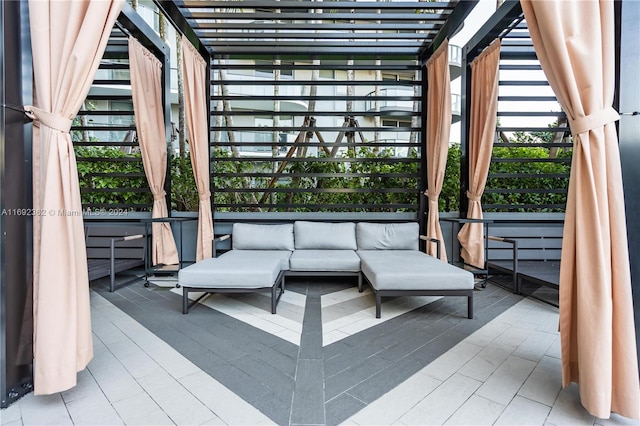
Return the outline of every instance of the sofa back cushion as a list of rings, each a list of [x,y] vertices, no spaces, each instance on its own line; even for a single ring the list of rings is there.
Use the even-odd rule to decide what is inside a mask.
[[[357,242],[358,250],[419,250],[419,226],[417,222],[405,223],[367,223],[363,222],[357,224]]]
[[[234,250],[294,250],[293,224],[269,225],[263,225],[239,223],[233,224],[232,245]]]
[[[342,250],[357,250],[356,237],[356,228],[355,223],[349,222],[334,223],[318,222],[297,221],[294,223],[295,245],[295,249],[319,249]]]

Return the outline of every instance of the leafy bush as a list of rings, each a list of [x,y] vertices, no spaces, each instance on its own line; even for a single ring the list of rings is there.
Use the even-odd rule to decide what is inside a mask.
[[[248,178],[232,177],[214,177],[215,188],[254,188],[252,192],[214,192],[215,204],[240,204],[244,203],[273,204],[293,204],[300,207],[269,209],[279,211],[351,211],[355,209],[331,207],[337,204],[352,204],[356,205],[371,204],[382,205],[377,209],[356,208],[355,211],[384,211],[383,204],[409,204],[417,207],[418,177],[405,178],[374,176],[382,174],[411,174],[417,176],[418,162],[348,162],[294,161],[288,163],[282,175],[273,186],[279,189],[349,189],[356,190],[360,189],[407,188],[414,189],[414,193],[372,192],[293,192],[287,191],[271,193],[261,202],[265,188],[269,185],[271,178],[254,178],[249,182]],[[215,172],[227,173],[272,172],[262,168],[261,164],[239,161],[215,161]],[[355,158],[386,159],[391,157],[391,150],[384,150],[376,154],[371,147],[360,147],[357,151],[349,150],[342,154],[343,159]],[[342,173],[358,173],[374,175],[366,177],[344,177],[337,175]],[[214,158],[229,158],[230,154],[225,151],[215,151]],[[322,173],[330,177],[295,176],[295,174]],[[328,206],[325,210],[307,206],[312,204]],[[326,158],[326,154],[322,152],[317,156],[309,158]],[[235,210],[235,207],[226,208],[221,206],[220,210]],[[409,157],[416,158],[417,154],[414,150]]]
[[[447,163],[444,178],[443,185],[439,199],[439,210],[443,212],[455,212],[459,211],[460,203],[460,166],[461,156],[460,145],[454,144],[449,147]]]
[[[198,211],[199,201],[199,197],[189,156],[181,157],[178,154],[171,157],[171,209],[175,211]]]
[[[93,146],[75,146],[75,152],[78,159],[77,164],[81,192],[82,205],[129,205],[131,210],[148,211],[153,202],[153,198],[145,175],[140,152],[126,153],[117,147]],[[171,156],[171,209],[181,211],[197,211],[199,199],[189,157]],[[134,161],[123,161],[117,159],[134,159]],[[83,158],[92,159],[84,162]]]
[[[133,209],[145,209],[144,205],[152,205],[153,199],[148,187],[139,153],[126,153],[116,147],[76,146],[75,150],[77,161],[78,174],[81,191],[84,190],[81,195],[83,205],[92,204],[108,205],[127,204],[131,205]],[[135,159],[134,161],[118,160],[127,158]],[[91,159],[83,162],[83,158]],[[133,174],[135,176],[123,176]]]
[[[307,188],[368,189],[405,188],[413,191],[405,193],[393,192],[336,192],[317,193],[303,192],[281,192],[268,194],[261,203],[265,189],[271,181],[271,177],[213,176],[212,193],[216,204],[294,204],[300,206],[287,211],[340,210],[329,208],[334,204],[380,205],[380,208],[356,209],[356,211],[383,211],[384,204],[408,204],[416,207],[405,210],[414,211],[418,209],[419,162],[347,162],[296,161],[288,163],[282,176],[273,186],[280,189]],[[82,192],[82,204],[129,204],[134,210],[147,210],[152,201],[139,153],[128,154],[115,147],[75,147],[76,154],[79,158],[78,167],[81,188],[98,190],[95,192]],[[489,193],[483,196],[482,204],[565,204],[566,194],[544,191],[540,193],[524,193],[517,190],[567,188],[567,177],[549,177],[544,175],[568,174],[571,164],[558,162],[491,162],[490,173],[538,174],[542,177],[517,177],[488,179],[487,188],[514,190],[506,194]],[[181,211],[197,211],[199,201],[189,157],[172,156],[171,161],[171,209]],[[452,145],[449,150],[444,182],[439,201],[440,212],[457,212],[460,207],[460,145]],[[273,172],[265,169],[263,164],[244,161],[215,161],[216,158],[230,158],[230,152],[218,149],[213,152],[213,172],[221,173]],[[499,158],[524,158],[541,159],[549,157],[549,149],[528,146],[524,143],[514,142],[512,147],[494,147],[493,156]],[[356,150],[349,150],[342,154],[344,158],[392,159],[392,152],[386,149],[376,153],[369,147],[360,147]],[[299,173],[325,173],[330,177],[294,177]],[[358,173],[370,175],[361,177],[340,177],[337,173]],[[106,161],[81,161],[82,157],[102,158]],[[566,150],[559,152],[559,157],[569,158],[572,152]],[[248,188],[247,192],[222,191],[226,189]],[[133,158],[137,161],[108,161],[116,158]],[[377,175],[407,174],[414,177],[377,176]],[[304,206],[311,204],[325,205],[325,209]],[[417,158],[418,153],[414,150],[409,153],[409,158]],[[228,211],[238,209],[233,207],[222,207],[218,210]],[[271,210],[282,211],[286,208],[276,208]],[[132,173],[138,176],[123,176]]]
[[[534,161],[492,162],[488,174],[499,174],[512,175],[517,177],[500,177],[488,178],[486,189],[499,189],[510,190],[506,193],[488,193],[483,196],[482,204],[507,205],[541,205],[555,204],[563,207],[550,209],[546,208],[527,209],[521,208],[514,211],[563,211],[566,203],[566,192],[557,192],[557,190],[566,190],[568,186],[570,167],[570,159],[573,152],[569,149],[560,149],[556,158],[569,160],[562,162],[556,162],[551,158],[549,148],[526,145],[532,142],[550,142],[553,138],[553,133],[545,132],[528,134],[521,132],[516,132],[511,140],[510,147],[494,147],[492,157],[506,159],[530,159]],[[501,211],[499,207],[487,211]],[[527,190],[539,190],[539,192],[527,192]]]

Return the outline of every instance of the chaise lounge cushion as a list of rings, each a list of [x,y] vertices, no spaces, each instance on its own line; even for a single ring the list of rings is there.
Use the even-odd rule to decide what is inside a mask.
[[[361,265],[362,271],[375,290],[470,290],[474,288],[474,281],[473,274],[437,259],[417,250],[396,250],[392,251],[374,250],[358,250],[358,254],[361,259]]]
[[[275,259],[279,260],[281,270],[289,270],[289,262],[292,252],[287,250],[232,250],[220,256],[229,259],[237,259],[243,262],[251,262],[255,259]],[[242,274],[242,269],[237,272]]]
[[[356,237],[356,224],[351,222],[332,223],[297,221],[294,223],[295,245],[295,249],[328,250],[357,250]]]
[[[247,289],[271,287],[274,285],[283,265],[283,254],[276,254],[264,252],[258,254],[254,251],[239,251],[226,253],[219,257],[205,259],[180,270],[178,280],[181,286],[185,287],[208,288],[226,288]]]
[[[295,250],[291,256],[290,261],[290,270],[295,271],[311,271],[324,272],[328,271],[339,272],[360,272],[360,259],[353,250]]]
[[[262,225],[235,223],[233,226],[233,250],[285,250],[294,251],[294,245],[293,224],[271,225]]]
[[[357,242],[358,250],[419,250],[419,227],[418,223],[391,223],[387,224],[381,223],[364,223],[362,222],[357,224]]]

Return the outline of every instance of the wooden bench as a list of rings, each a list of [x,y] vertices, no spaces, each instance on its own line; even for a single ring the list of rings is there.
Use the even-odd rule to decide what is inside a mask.
[[[146,248],[145,230],[143,225],[119,225],[115,226],[105,225],[90,225],[85,227],[85,241],[87,249],[88,272],[90,281],[110,275],[110,292],[115,291],[115,274],[135,268],[145,266]],[[121,284],[126,285],[138,279],[138,276]]]
[[[541,299],[534,294],[529,294],[523,291],[523,286],[527,284],[549,288],[557,292],[559,286],[560,262],[562,244],[563,222],[558,220],[551,221],[532,221],[521,223],[516,222],[492,227],[491,234],[497,234],[488,236],[487,259],[487,266],[494,272],[510,275],[514,293],[526,295]],[[556,304],[546,298],[542,298],[545,302]]]

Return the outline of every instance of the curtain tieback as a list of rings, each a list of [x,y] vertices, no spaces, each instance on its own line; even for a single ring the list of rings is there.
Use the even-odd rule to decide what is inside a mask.
[[[466,194],[469,200],[471,201],[480,202],[481,200],[481,195],[476,195],[468,191],[467,190]]]
[[[424,195],[428,198],[430,202],[438,202],[439,196],[439,195],[432,194],[428,189],[426,191],[425,189]]]
[[[28,105],[24,107],[26,115],[33,120],[36,120],[50,128],[65,133],[69,133],[72,125],[72,120],[55,113],[51,113],[35,106]]]
[[[205,202],[209,200],[211,196],[211,192],[208,190],[208,186],[206,184],[202,179],[198,179],[197,185],[198,191],[199,201],[201,202]]]
[[[154,201],[162,201],[166,199],[166,192],[163,190],[153,195]]]
[[[611,107],[607,107],[584,117],[578,117],[574,119],[568,119],[573,136],[607,125],[606,124],[612,123],[620,119],[620,117],[616,110]]]

